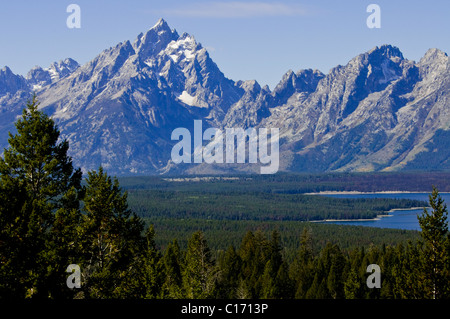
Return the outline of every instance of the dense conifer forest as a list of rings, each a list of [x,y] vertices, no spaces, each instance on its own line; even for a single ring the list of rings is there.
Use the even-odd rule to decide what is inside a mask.
[[[53,120],[38,110],[38,102],[33,97],[16,123],[17,133],[9,136],[9,145],[0,161],[0,298],[91,299],[115,298],[120,299],[205,299],[210,298],[297,299],[433,299],[450,297],[450,241],[447,218],[449,212],[438,191],[448,191],[444,173],[373,174],[281,175],[269,177],[248,176],[213,179],[206,183],[174,177],[164,178],[158,177],[118,179],[110,176],[102,167],[83,175],[67,154],[69,143],[59,139],[59,131]],[[390,209],[413,206],[425,207],[418,220],[422,231],[408,231],[321,224],[312,222],[328,218],[371,218]],[[305,195],[304,193],[327,190],[356,190],[365,191],[398,190],[421,191],[430,191],[429,203],[406,200],[339,199]],[[69,275],[72,268],[80,271],[78,279]]]

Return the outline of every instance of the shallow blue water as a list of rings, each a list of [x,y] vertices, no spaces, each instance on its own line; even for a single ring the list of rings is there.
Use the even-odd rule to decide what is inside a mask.
[[[417,215],[422,213],[424,209],[412,209],[410,210],[401,210],[390,212],[388,217],[383,217],[377,220],[361,221],[330,221],[325,223],[343,224],[346,225],[354,225],[375,227],[384,228],[391,228],[413,230],[421,230],[418,222]],[[368,194],[344,194],[322,195],[325,196],[343,198],[390,198],[423,200],[428,202],[428,193],[383,193],[379,194],[373,193]],[[449,208],[450,206],[450,193],[442,193],[441,196]]]

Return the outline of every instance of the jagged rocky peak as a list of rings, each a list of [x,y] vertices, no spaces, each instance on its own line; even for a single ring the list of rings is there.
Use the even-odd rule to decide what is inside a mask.
[[[339,66],[330,71],[333,81],[337,78],[344,78],[346,87],[350,86],[358,91],[365,92],[364,95],[368,93],[380,91],[387,87],[391,83],[402,77],[404,67],[409,63],[404,58],[402,53],[396,46],[387,45],[383,45],[379,47],[377,46],[365,53],[363,53],[350,60],[346,66]]]
[[[58,80],[65,77],[69,75],[79,67],[79,63],[74,60],[70,58],[67,58],[67,59],[52,63],[48,69],[46,69],[50,72],[52,79],[53,80]]]
[[[37,90],[42,88],[44,86],[51,83],[52,82],[52,78],[49,72],[45,70],[41,67],[39,66],[35,66],[27,73],[26,78],[31,85],[33,86],[33,90]]]
[[[355,67],[360,69],[369,68],[369,75],[374,71],[378,70],[383,71],[390,69],[395,68],[399,71],[400,66],[404,60],[405,60],[401,51],[396,47],[389,45],[383,45],[379,47],[377,46],[367,52],[357,56],[349,62],[348,66]],[[379,75],[382,73],[374,75]]]
[[[8,66],[4,66],[1,70],[0,68],[0,76],[4,79],[14,76],[15,76],[15,75]]]
[[[439,149],[435,154],[443,155],[435,161],[440,168],[448,156],[445,137],[429,146],[430,141],[443,129],[448,130],[448,109],[449,57],[439,49],[430,49],[418,63],[406,59],[397,47],[389,45],[378,46],[356,56],[344,65],[333,68],[326,75],[315,69],[288,70],[273,91],[254,80],[236,82],[225,77],[208,53],[195,38],[187,33],[179,34],[161,18],[153,27],[138,36],[134,42],[125,41],[103,51],[81,67],[72,58],[53,63],[47,68],[35,67],[24,77],[15,74],[7,67],[0,69],[0,136],[6,137],[32,90],[36,91],[42,108],[57,121],[63,135],[69,139],[74,163],[85,170],[94,169],[100,165],[108,167],[113,174],[150,174],[169,171],[172,142],[169,135],[176,127],[190,127],[196,118],[216,127],[272,127],[280,129],[280,166],[293,171],[374,170],[402,168],[398,163],[409,163],[424,149]],[[419,159],[413,167],[428,168],[430,163]],[[0,148],[5,146],[8,141],[0,138]]]
[[[283,94],[286,89],[289,88],[292,92],[292,89],[294,85],[295,78],[295,74],[292,70],[288,70],[283,76],[281,80],[275,87],[273,91],[273,95],[278,95]]]
[[[8,66],[4,66],[0,71],[0,94],[10,93],[13,94],[19,90],[26,89],[27,89],[28,86],[25,78],[19,75],[14,74]]]
[[[192,61],[197,53],[202,49],[201,44],[197,43],[194,37],[187,33],[183,33],[180,37],[175,40],[171,41],[164,50],[159,53],[160,55],[164,54],[169,56],[171,60],[176,63],[184,62],[188,62]]]
[[[171,32],[172,31],[169,26],[167,22],[162,18],[160,18],[157,22],[151,29],[153,29],[159,32],[163,31],[167,31]]]
[[[275,99],[275,103],[280,105],[285,103],[289,97],[296,93],[310,93],[316,90],[317,86],[319,82],[325,75],[318,70],[304,69],[305,70],[300,70],[296,73],[290,70],[284,74],[281,80],[273,90],[272,94]]]
[[[421,80],[421,82],[416,88],[424,88],[426,92],[433,90],[439,87],[445,88],[445,87],[449,88],[450,75],[449,77],[450,65],[450,59],[446,53],[438,49],[432,48],[434,49],[429,49],[416,65],[418,68]]]
[[[404,57],[402,53],[398,47],[386,44],[384,44],[380,46],[381,47],[376,46],[370,50],[368,52],[369,55],[379,55],[384,56],[388,58],[397,58],[404,59]]]
[[[432,62],[436,61],[440,61],[446,63],[448,63],[449,59],[447,53],[444,52],[436,48],[430,48],[425,54],[420,61],[420,63]]]
[[[72,74],[72,73],[81,66],[76,61],[70,58],[66,58],[57,62],[53,62],[49,67],[44,69],[40,66],[36,66],[30,70],[27,74],[26,78],[29,84],[32,85],[33,90],[39,90],[46,85],[53,83]]]
[[[325,76],[323,73],[318,70],[307,69],[303,69],[295,73],[291,70],[284,74],[281,81],[279,83],[274,89],[274,93],[276,94],[285,90],[289,88],[295,92],[311,92],[315,90],[318,82],[321,79]]]
[[[262,90],[266,92],[267,93],[271,93],[270,87],[266,84],[266,86],[265,84],[263,88],[262,86]]]
[[[55,68],[53,69],[58,70],[61,72],[65,70],[72,71],[78,68],[79,66],[78,62],[74,60],[71,58],[67,58],[63,60],[58,61],[60,62],[55,62],[51,64],[50,68]]]
[[[236,86],[237,86],[247,92],[257,93],[257,92],[261,91],[261,87],[257,81],[256,80],[252,80],[242,81],[240,80],[236,82]]]
[[[135,51],[129,40],[119,43],[115,46],[105,50],[96,57],[91,61],[81,67],[83,81],[88,81],[96,79],[96,75],[103,77],[105,81],[111,76],[117,72],[123,65],[129,57],[135,54]],[[85,76],[86,74],[90,74],[89,76]]]
[[[145,33],[140,33],[134,42],[133,47],[137,53],[141,55],[148,56],[154,55],[158,53],[166,47],[170,42],[179,38],[177,31],[175,29],[171,30],[169,26],[165,20],[161,18],[150,30]]]
[[[295,84],[297,91],[306,92],[311,92],[315,90],[319,81],[325,76],[322,72],[316,69],[302,69],[304,70],[299,70],[296,74],[296,79]]]
[[[349,63],[342,68],[351,68],[355,70],[362,70],[367,67],[371,68],[384,66],[383,67],[388,67],[399,66],[405,60],[401,51],[396,47],[389,45],[383,45],[379,47],[377,46],[367,52],[360,54],[349,61]]]
[[[436,48],[433,48],[428,50],[418,63],[420,67],[422,76],[426,76],[432,73],[439,73],[446,72],[450,66],[450,59],[446,53]]]
[[[187,42],[194,43],[196,43],[194,36],[191,35],[186,32],[185,32],[176,40],[183,40]]]

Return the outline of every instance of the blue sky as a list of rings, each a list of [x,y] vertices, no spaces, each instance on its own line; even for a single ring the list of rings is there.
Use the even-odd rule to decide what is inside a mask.
[[[325,73],[338,64],[346,64],[351,58],[376,46],[387,44],[398,46],[406,58],[418,61],[429,48],[438,48],[450,54],[450,1],[441,0],[415,1],[348,0],[258,1],[193,1],[179,0],[165,1],[131,0],[124,1],[112,0],[42,0],[38,1],[24,0],[9,1],[0,0],[0,68],[7,65],[16,73],[24,75],[36,64],[47,68],[52,62],[70,57],[83,64],[92,59],[103,50],[125,40],[133,41],[139,33],[149,29],[162,17],[180,34],[186,32],[192,35],[209,51],[210,55],[227,77],[236,81],[256,79],[261,85],[268,84],[272,90],[287,70],[291,69],[295,71],[305,68],[316,68]],[[81,7],[81,29],[69,29],[66,25],[67,14],[66,9],[71,2]],[[368,29],[366,19],[370,14],[365,11],[370,3],[378,4],[381,9],[381,29]]]

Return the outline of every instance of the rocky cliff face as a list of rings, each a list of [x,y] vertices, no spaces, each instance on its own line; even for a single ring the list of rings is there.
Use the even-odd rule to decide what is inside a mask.
[[[126,41],[104,51],[91,61],[81,66],[71,58],[55,63],[48,68],[35,67],[24,77],[13,74],[7,66],[0,71],[0,146],[7,146],[7,131],[14,131],[13,123],[32,93],[36,93],[44,111],[55,119],[62,133],[70,141],[70,152],[76,164],[86,170],[95,169],[102,165],[111,173],[117,175],[140,174],[156,174],[170,171],[203,173],[255,170],[251,165],[175,165],[169,160],[172,147],[171,132],[178,127],[185,127],[192,131],[194,119],[203,119],[203,129],[210,127],[255,127],[280,128],[280,169],[290,171],[358,171],[420,169],[448,169],[450,152],[449,57],[437,49],[430,49],[419,62],[406,60],[398,48],[387,45],[375,48],[352,59],[347,65],[334,67],[327,75],[312,69],[287,72],[272,92],[255,81],[233,81],[225,77],[204,48],[189,33],[180,35],[161,19],[152,29],[137,36],[134,42]]]

